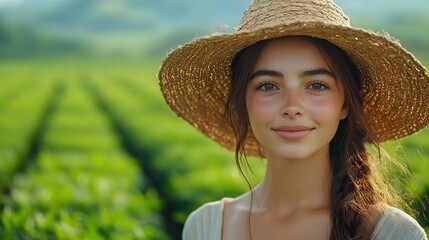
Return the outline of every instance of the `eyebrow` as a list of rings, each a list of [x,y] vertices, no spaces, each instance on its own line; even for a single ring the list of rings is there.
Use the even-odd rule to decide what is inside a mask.
[[[279,77],[283,77],[283,73],[282,75],[280,72],[269,70],[259,70],[257,71],[251,75],[250,79],[253,79],[259,76],[264,76],[264,75],[268,76]]]
[[[317,69],[305,71],[299,75],[301,76],[299,77],[305,77],[317,75],[327,75],[332,77],[335,78],[335,74],[328,70],[323,68],[318,68],[320,69]]]
[[[308,70],[303,72],[298,76],[303,77],[307,77],[317,75],[327,75],[332,77],[335,78],[335,76],[332,72],[328,70],[323,68],[318,68],[320,69]],[[259,70],[257,71],[251,75],[250,79],[256,78],[256,77],[260,76],[264,76],[264,75],[268,76],[279,77],[283,77],[283,73],[282,75],[280,72],[269,70]]]

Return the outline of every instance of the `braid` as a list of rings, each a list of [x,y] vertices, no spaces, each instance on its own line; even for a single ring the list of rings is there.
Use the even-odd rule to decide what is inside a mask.
[[[331,195],[332,213],[332,227],[330,239],[364,239],[367,232],[365,225],[366,221],[369,217],[370,207],[379,201],[376,192],[372,179],[371,167],[369,163],[369,157],[364,145],[364,141],[367,137],[363,129],[355,126],[353,131],[344,130],[351,127],[347,119],[340,124],[336,135],[330,145],[330,151],[331,167],[333,175]]]
[[[363,113],[363,98],[360,92],[361,85],[359,72],[353,64],[341,50],[337,49],[337,56],[343,60],[339,65],[346,70],[338,72],[338,76],[342,79],[346,98],[345,105],[348,109],[348,114],[347,118],[341,121],[334,137],[330,144],[330,164],[333,175],[331,193],[331,197],[332,211],[331,216],[332,220],[331,239],[369,239],[367,225],[370,215],[371,207],[382,199],[380,193],[373,180],[369,154],[365,147],[365,143],[373,144],[378,150],[380,148],[368,125]]]

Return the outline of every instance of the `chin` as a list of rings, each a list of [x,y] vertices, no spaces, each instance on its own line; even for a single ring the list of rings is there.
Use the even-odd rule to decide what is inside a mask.
[[[309,150],[305,151],[302,149],[282,149],[282,150],[275,152],[270,152],[268,155],[272,157],[285,159],[286,160],[298,160],[308,158],[311,154],[307,151]]]

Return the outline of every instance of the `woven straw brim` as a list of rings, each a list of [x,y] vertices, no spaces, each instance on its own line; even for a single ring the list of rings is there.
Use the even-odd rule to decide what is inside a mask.
[[[235,150],[235,136],[232,128],[224,116],[224,109],[230,84],[231,64],[234,55],[242,49],[261,40],[275,38],[288,35],[305,35],[325,39],[346,51],[357,66],[361,72],[363,84],[364,112],[372,130],[380,142],[399,138],[412,134],[426,126],[429,122],[429,77],[427,71],[423,65],[397,43],[386,36],[361,29],[326,24],[318,22],[308,22],[282,25],[245,32],[226,34],[214,35],[197,39],[172,51],[164,60],[158,75],[161,89],[167,102],[176,113],[206,135],[230,150]],[[258,144],[251,133],[246,140],[246,155],[259,155]]]

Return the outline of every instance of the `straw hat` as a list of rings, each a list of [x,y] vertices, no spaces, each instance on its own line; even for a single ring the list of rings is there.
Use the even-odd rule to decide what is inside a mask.
[[[176,113],[206,135],[228,149],[235,149],[235,136],[232,128],[224,116],[224,109],[230,83],[230,67],[234,55],[244,48],[261,40],[275,38],[287,35],[305,35],[324,39],[345,50],[361,72],[363,84],[364,113],[373,131],[380,141],[395,139],[412,134],[426,126],[429,122],[429,76],[426,68],[398,43],[386,36],[361,29],[350,27],[348,18],[332,0],[254,0],[243,14],[239,25],[234,33],[217,34],[196,39],[170,52],[163,61],[159,74],[159,84],[167,102]],[[258,143],[251,134],[246,140],[246,150],[248,155],[258,155]]]

